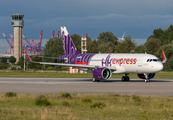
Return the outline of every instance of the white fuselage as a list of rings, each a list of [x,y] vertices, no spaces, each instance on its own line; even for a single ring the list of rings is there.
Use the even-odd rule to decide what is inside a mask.
[[[96,65],[106,67],[110,67],[108,66],[114,67],[115,65],[116,71],[113,71],[114,74],[119,73],[151,73],[155,73],[161,71],[163,69],[163,65],[156,56],[149,54],[97,54],[93,56],[88,63],[88,65]]]

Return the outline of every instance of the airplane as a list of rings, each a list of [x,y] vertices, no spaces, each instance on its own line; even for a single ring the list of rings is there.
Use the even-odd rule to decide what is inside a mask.
[[[95,82],[100,82],[100,80],[108,80],[111,76],[113,74],[125,74],[125,76],[122,76],[121,80],[124,81],[128,81],[131,79],[127,75],[132,73],[133,74],[137,74],[139,78],[144,79],[145,79],[145,83],[151,81],[149,80],[155,77],[155,74],[163,69],[163,65],[167,60],[164,51],[162,50],[163,59],[162,63],[156,56],[150,54],[142,53],[144,54],[126,53],[122,54],[118,53],[98,53],[100,54],[93,53],[83,54],[79,53],[74,44],[66,28],[67,27],[61,27],[62,40],[63,40],[64,55],[63,55],[57,58],[61,60],[65,63],[58,63],[40,62],[32,61],[30,57],[28,55],[26,51],[25,52],[29,62],[33,62],[35,63],[51,65],[60,66],[66,66],[74,68],[77,68],[84,71],[93,73],[93,76],[92,81]]]

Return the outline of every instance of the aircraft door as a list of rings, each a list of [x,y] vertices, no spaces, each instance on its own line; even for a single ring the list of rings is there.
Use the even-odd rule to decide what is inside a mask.
[[[140,56],[138,60],[138,67],[142,67],[142,62],[143,56]]]

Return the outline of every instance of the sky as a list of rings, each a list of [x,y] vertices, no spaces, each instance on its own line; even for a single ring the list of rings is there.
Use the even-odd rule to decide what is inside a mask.
[[[143,45],[148,37],[153,34],[153,30],[160,28],[165,29],[169,27],[173,22],[173,0],[84,0],[22,0],[0,0],[0,33],[4,33],[10,38],[9,34],[13,34],[13,28],[11,25],[11,14],[18,13],[24,14],[24,21],[23,34],[31,40],[33,39],[37,42],[39,41],[40,31],[43,30],[43,47],[46,42],[52,35],[52,31],[55,30],[55,34],[59,30],[61,26],[66,26],[69,33],[72,34],[76,33],[84,37],[86,33],[93,39],[97,39],[100,33],[104,32],[109,31],[113,32],[117,37],[121,38],[125,30],[126,32],[125,37],[130,35],[132,39],[136,41],[137,45]],[[0,36],[0,49],[5,46],[7,47],[9,46],[2,34]]]

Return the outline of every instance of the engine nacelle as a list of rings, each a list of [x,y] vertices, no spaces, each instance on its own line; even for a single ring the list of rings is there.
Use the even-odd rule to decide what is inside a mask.
[[[102,79],[104,79],[105,80],[110,78],[112,74],[112,72],[107,68],[96,68],[98,69],[94,69],[93,73],[93,77],[99,80]]]
[[[151,79],[155,77],[155,73],[151,73],[148,75],[148,79]],[[142,79],[146,79],[144,74],[138,74],[138,77]]]

